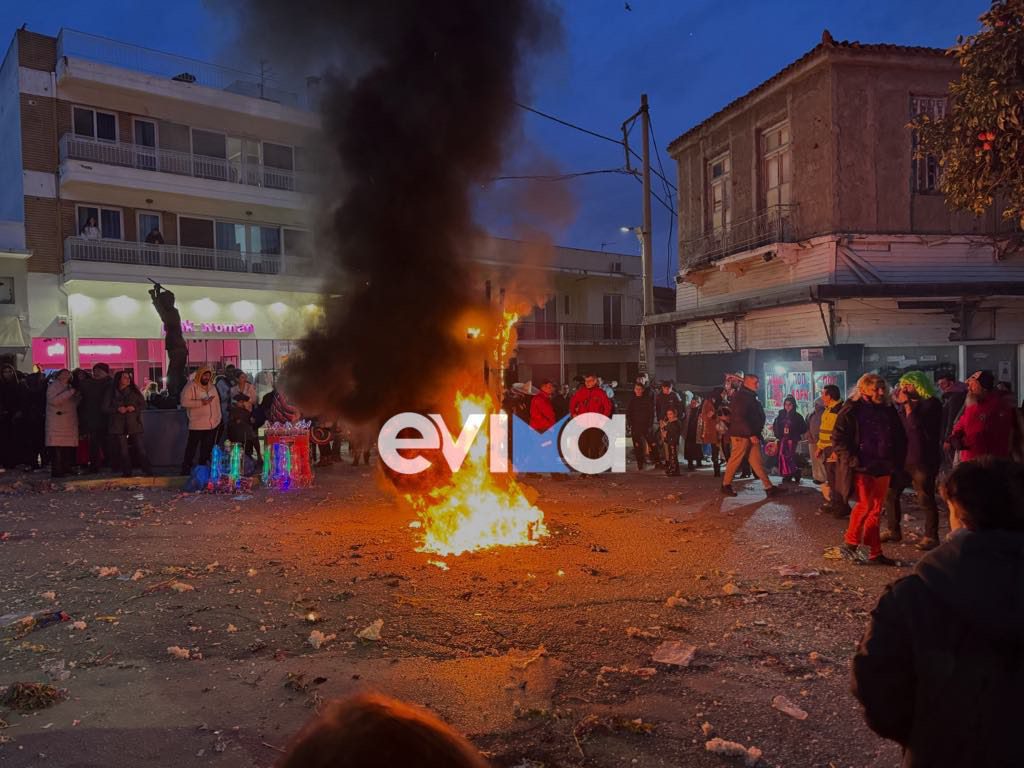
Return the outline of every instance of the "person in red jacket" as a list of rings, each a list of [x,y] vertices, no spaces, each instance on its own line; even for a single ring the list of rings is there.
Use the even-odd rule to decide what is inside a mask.
[[[585,376],[584,386],[577,390],[570,401],[570,416],[574,417],[589,413],[598,413],[607,417],[612,416],[612,403],[598,383],[596,375],[590,373]],[[585,430],[580,438],[580,449],[584,456],[591,459],[601,458],[605,451],[605,441],[604,434],[596,430]]]
[[[969,394],[975,398],[975,402],[966,406],[953,428],[949,443],[960,449],[960,461],[969,461],[985,456],[1001,458],[1009,457],[1015,425],[1015,415],[1012,407],[1001,393],[994,391],[994,375],[989,371],[978,371],[967,380]]]
[[[555,424],[556,420],[555,410],[552,401],[552,396],[555,390],[553,383],[549,380],[544,380],[541,384],[539,392],[532,399],[530,407],[530,428],[537,432],[541,433],[545,432]]]

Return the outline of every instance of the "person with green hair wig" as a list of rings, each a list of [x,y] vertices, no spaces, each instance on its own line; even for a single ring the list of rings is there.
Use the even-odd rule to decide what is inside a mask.
[[[898,389],[904,391],[916,391],[918,398],[922,399],[939,397],[939,391],[937,386],[932,380],[929,375],[922,371],[909,371],[900,377],[898,384]]]
[[[927,374],[921,371],[909,371],[900,377],[893,399],[907,438],[907,452],[903,471],[895,473],[886,500],[887,530],[882,533],[882,541],[898,542],[902,540],[901,520],[902,516],[901,497],[905,489],[912,486],[925,513],[925,525],[924,536],[916,545],[919,550],[929,550],[939,545],[938,526],[939,516],[935,493],[937,478],[942,460],[942,442],[943,412],[936,385]]]

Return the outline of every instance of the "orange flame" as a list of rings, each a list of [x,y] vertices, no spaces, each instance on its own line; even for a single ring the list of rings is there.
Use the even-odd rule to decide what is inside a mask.
[[[421,519],[424,538],[418,551],[449,555],[499,546],[534,545],[540,537],[548,535],[543,512],[528,501],[521,487],[510,476],[503,488],[489,471],[488,459],[489,443],[478,436],[471,447],[460,469],[451,476],[446,484],[421,494],[405,494],[406,498]],[[460,392],[455,400],[461,417],[459,429],[471,413],[488,414],[494,409],[490,397],[463,396]]]

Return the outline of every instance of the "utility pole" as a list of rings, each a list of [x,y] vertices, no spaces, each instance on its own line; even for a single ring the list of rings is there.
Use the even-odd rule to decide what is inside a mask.
[[[643,219],[641,239],[643,306],[643,318],[640,330],[640,346],[639,369],[641,374],[649,374],[652,378],[656,369],[654,335],[653,328],[648,332],[645,322],[654,312],[652,229],[650,149],[650,124],[647,94],[641,94],[640,112],[642,132],[642,163]]]

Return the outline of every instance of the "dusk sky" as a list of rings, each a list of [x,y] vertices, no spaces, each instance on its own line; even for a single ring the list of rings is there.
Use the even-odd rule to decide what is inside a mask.
[[[621,122],[637,109],[641,91],[649,94],[653,124],[666,176],[675,183],[675,170],[664,150],[671,140],[818,44],[825,27],[839,40],[949,47],[958,35],[976,31],[978,15],[989,6],[985,0],[867,0],[824,4],[818,0],[719,2],[715,0],[628,0],[629,11],[624,0],[564,0],[564,47],[531,67],[529,105],[606,135],[619,136]],[[641,186],[627,175],[605,174],[559,182],[497,181],[479,205],[482,223],[496,235],[523,236],[531,226],[547,230],[558,244],[636,254],[637,240],[618,228],[641,223]],[[200,0],[163,3],[122,0],[24,2],[20,0],[0,0],[0,16],[6,24],[4,46],[21,23],[36,31],[54,35],[63,26],[204,60],[223,60],[229,26]],[[568,173],[622,167],[624,160],[621,148],[529,114],[523,114],[523,134],[503,173],[511,175]],[[675,263],[675,234],[669,239],[670,214],[654,201],[655,276],[664,285]],[[254,68],[261,55],[273,60],[273,52],[234,50],[230,58]],[[539,219],[520,212],[520,203],[540,200],[546,214]],[[654,189],[664,198],[666,192],[655,177]],[[633,136],[639,149],[639,130]]]

